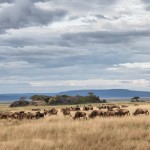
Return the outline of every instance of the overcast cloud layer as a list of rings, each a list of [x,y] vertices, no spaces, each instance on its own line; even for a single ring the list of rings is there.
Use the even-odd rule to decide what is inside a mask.
[[[137,90],[145,90],[150,91],[150,34],[150,4],[149,0],[91,0],[60,0],[1,0],[0,3],[0,82],[0,93],[33,92],[54,92],[78,89],[100,89],[121,88]]]

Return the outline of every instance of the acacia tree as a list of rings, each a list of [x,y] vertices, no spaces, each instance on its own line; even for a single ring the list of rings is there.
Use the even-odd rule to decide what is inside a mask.
[[[134,101],[139,102],[140,97],[138,96],[133,97],[131,100]]]

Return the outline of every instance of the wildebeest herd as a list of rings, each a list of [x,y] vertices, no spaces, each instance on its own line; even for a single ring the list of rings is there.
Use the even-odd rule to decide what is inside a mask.
[[[85,106],[85,105],[82,107],[78,107],[80,106],[74,107],[61,108],[60,111],[64,116],[68,116],[67,115],[72,117],[71,111],[75,111],[75,113],[73,117],[73,119],[78,119],[83,118],[85,119],[90,118],[94,118],[98,116],[103,117],[117,116],[119,117],[124,116],[128,116],[130,115],[130,111],[129,110],[124,108],[125,107],[129,107],[126,105],[119,106],[117,105],[99,105],[96,109],[91,105]],[[52,109],[46,110],[44,108],[43,112],[41,109],[35,108],[36,109],[32,109],[32,111],[28,112],[23,111],[15,112],[1,112],[0,115],[0,119],[20,119],[18,120],[27,119],[38,119],[43,118],[47,115],[58,115],[58,112],[59,110],[55,108],[50,108]],[[134,116],[141,114],[149,115],[149,111],[146,109],[141,108],[137,108],[133,113]],[[88,117],[87,114],[85,111],[90,111],[92,112],[88,113]]]

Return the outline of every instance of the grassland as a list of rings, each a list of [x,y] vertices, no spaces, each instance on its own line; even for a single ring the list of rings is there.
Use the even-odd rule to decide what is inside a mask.
[[[23,121],[15,120],[0,120],[0,150],[150,150],[150,116],[146,116],[142,115],[134,117],[135,116],[117,117],[99,118],[84,120],[74,120],[68,116],[64,117],[59,110],[58,116],[47,116],[43,119],[37,120],[21,120]],[[34,107],[14,108],[8,108],[8,105],[2,104],[0,106],[0,111],[15,111],[24,110],[29,111]],[[126,109],[129,109],[131,113],[137,108],[145,108],[150,111],[150,103],[141,103],[140,106],[135,106],[132,104],[127,104],[130,106]],[[39,108],[44,109],[44,108],[48,109],[48,106],[38,107]],[[56,108],[60,109],[61,105]],[[74,115],[74,112],[71,113]]]

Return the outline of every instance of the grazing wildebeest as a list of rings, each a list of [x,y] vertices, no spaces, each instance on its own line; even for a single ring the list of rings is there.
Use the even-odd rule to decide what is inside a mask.
[[[60,111],[62,112],[64,116],[68,115],[72,116],[70,112],[71,111],[65,108],[62,108]]]
[[[77,111],[79,112],[76,112],[74,117],[72,118],[75,119],[80,119],[82,117],[85,119],[87,119],[86,114],[87,113],[83,112]]]
[[[44,113],[42,113],[38,111],[35,115],[36,120],[37,119],[42,118],[44,118]]]
[[[89,115],[88,117],[91,118],[95,118],[97,116],[104,116],[105,112],[106,111],[98,110],[93,110]]]
[[[8,114],[6,113],[2,113],[1,115],[1,119],[7,119],[8,118]]]
[[[57,115],[58,111],[57,109],[53,108],[52,109],[48,111],[49,115]]]
[[[76,111],[80,111],[80,107],[71,107],[71,109],[69,110]]]
[[[126,105],[121,105],[122,108],[129,107]]]
[[[40,111],[42,110],[38,108],[34,108],[34,109],[31,110],[33,111]]]
[[[87,106],[89,107],[89,110],[93,110],[93,106],[91,105]]]
[[[34,114],[30,112],[29,112],[25,114],[25,118],[28,119],[32,119],[36,117],[36,114]]]
[[[101,106],[96,107],[99,109],[103,109],[103,106],[99,105]]]
[[[120,106],[114,105],[100,105],[96,108],[100,109],[104,109],[113,110],[113,108],[120,108]]]
[[[108,111],[109,110],[114,110],[112,109],[116,108],[120,109],[120,106],[114,105],[110,106],[107,106]]]
[[[147,109],[137,108],[133,114],[133,115],[137,115],[142,114],[149,115],[149,111]]]
[[[129,116],[130,114],[129,110],[125,109],[117,109],[116,111],[116,115],[121,116],[125,116],[125,115]]]
[[[113,110],[107,110],[104,114],[104,116],[116,116],[117,111]]]
[[[17,112],[13,112],[15,113],[12,113],[10,118],[14,119],[18,119],[18,117],[19,113]]]
[[[88,106],[84,106],[83,109],[85,111],[89,111],[89,107]]]
[[[22,111],[18,112],[17,118],[21,120],[22,119],[24,119],[26,115],[25,111]]]

